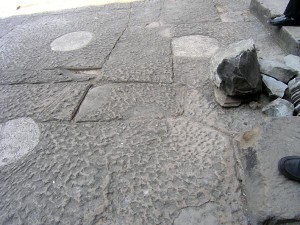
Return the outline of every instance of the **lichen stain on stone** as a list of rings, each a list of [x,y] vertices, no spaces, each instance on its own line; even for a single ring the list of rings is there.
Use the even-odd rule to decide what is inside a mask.
[[[261,131],[260,127],[256,127],[250,131],[245,132],[241,137],[240,140],[240,145],[241,149],[247,149],[251,147],[252,148],[254,148],[261,135]]]

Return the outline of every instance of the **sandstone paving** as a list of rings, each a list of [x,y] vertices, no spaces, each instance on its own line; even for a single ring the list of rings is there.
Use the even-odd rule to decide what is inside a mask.
[[[215,7],[213,1],[197,0],[176,1],[170,0],[165,0],[163,6],[161,17],[162,24],[178,25],[179,24],[200,24],[207,21],[215,21],[219,20],[219,16]]]
[[[58,84],[42,84],[34,85],[30,84],[16,85],[2,85],[0,91],[0,105],[1,111],[0,120],[4,121],[21,117],[31,117],[39,121],[56,120],[62,121],[67,120],[71,120],[78,107],[90,85],[82,83],[75,83],[71,84],[63,83]]]
[[[196,220],[200,215],[211,217],[220,224],[241,224],[243,219],[239,198],[238,184],[233,175],[232,158],[232,153],[228,138],[220,132],[201,124],[188,119],[181,118],[162,120],[138,120],[121,122],[73,124],[67,123],[39,123],[40,136],[38,145],[24,157],[2,167],[0,175],[1,214],[0,223],[21,224],[25,221],[31,224],[155,224],[170,224],[181,219],[186,210],[196,209],[198,213],[190,216]]]
[[[158,118],[173,117],[181,115],[183,110],[182,106],[184,96],[179,87],[178,88],[171,85],[143,84],[106,84],[104,85],[96,86],[91,89],[82,103],[76,116],[75,120],[80,122],[89,121],[109,121],[114,120],[135,119],[143,117]]]
[[[243,39],[253,38],[261,56],[277,56],[283,54],[282,50],[272,41],[263,26],[246,13],[250,1],[222,0],[209,1],[199,0],[178,1],[170,0],[148,0],[125,4],[113,4],[100,7],[90,7],[35,15],[26,20],[16,21],[0,40],[0,122],[0,151],[1,155],[0,178],[0,224],[103,224],[110,225],[125,224],[184,224],[188,225],[233,224],[247,224],[248,213],[242,212],[246,205],[242,198],[241,186],[235,176],[232,139],[239,132],[251,129],[255,124],[265,119],[260,108],[252,109],[246,103],[236,109],[224,109],[215,102],[213,86],[210,80],[210,58],[216,49]],[[71,39],[51,49],[61,37],[83,32],[92,39],[80,46],[76,43],[72,46]],[[236,20],[230,21],[229,12],[237,11]],[[66,52],[64,44],[78,49]],[[9,151],[12,140],[17,140],[13,151]],[[265,98],[258,99],[258,105],[265,105]],[[20,141],[24,137],[32,140]],[[19,129],[13,137],[14,129]]]
[[[219,41],[220,45],[224,47],[230,44],[246,39],[250,38],[254,40],[256,48],[257,48],[259,57],[270,56],[282,55],[284,54],[280,47],[275,43],[271,40],[269,35],[262,25],[258,21],[252,22],[229,22],[231,23],[223,22],[213,22],[209,21],[205,23],[189,24],[181,24],[177,25],[172,28],[172,32],[173,37],[178,37],[190,35],[202,35],[217,39]]]
[[[96,77],[99,72],[98,70],[63,70],[59,69],[43,70],[19,70],[0,70],[0,85],[23,84],[32,84],[49,83],[70,82],[74,81],[76,82],[89,81]]]
[[[235,152],[238,164],[236,164],[240,175],[248,201],[247,208],[250,217],[254,224],[263,224],[267,223],[272,224],[299,224],[299,215],[300,201],[299,203],[300,188],[299,183],[286,178],[277,170],[278,162],[282,157],[299,155],[299,117],[286,117],[284,118],[272,118],[256,126],[252,129],[239,135],[236,139],[236,144]]]
[[[172,71],[172,59],[171,38],[168,28],[154,26],[154,27],[149,26],[146,27],[142,26],[131,26],[126,30],[105,64],[102,69],[102,73],[99,77],[99,81],[115,81],[119,82],[123,81],[132,82],[136,81],[140,82],[171,83],[173,74]]]
[[[24,69],[42,69],[65,68],[100,68],[113,48],[116,42],[124,30],[128,22],[129,14],[129,10],[125,9],[123,10],[118,10],[114,13],[98,12],[60,14],[39,16],[15,28],[1,39],[0,55],[1,59],[0,64],[1,69],[9,70]],[[89,45],[76,51],[52,51],[50,45],[55,39],[69,33],[79,31],[88,31],[94,36]]]

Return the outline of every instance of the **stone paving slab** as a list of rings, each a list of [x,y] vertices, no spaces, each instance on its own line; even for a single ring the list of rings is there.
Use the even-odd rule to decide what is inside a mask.
[[[266,31],[263,25],[258,22],[250,22],[228,23],[219,22],[215,23],[211,22],[207,22],[203,24],[185,24],[176,26],[172,29],[172,33],[173,37],[178,37],[190,35],[201,35],[206,36],[217,39],[221,46],[226,46],[233,43],[246,39],[252,38],[255,42],[256,46],[258,50],[258,56],[262,57],[267,56],[283,55],[283,52],[279,46],[275,43],[270,40],[270,37]],[[219,31],[222,30],[222,32]]]
[[[1,167],[0,180],[0,207],[1,211],[0,224],[53,224],[57,223],[68,224],[165,224],[178,224],[186,215],[186,210],[194,210],[198,212],[190,215],[190,221],[208,217],[217,223],[209,224],[244,224],[244,218],[240,208],[238,184],[233,175],[231,156],[232,152],[227,138],[216,130],[186,119],[172,119],[168,120],[139,120],[122,122],[73,124],[65,123],[45,123],[39,124],[40,136],[38,145],[17,161]]]
[[[66,70],[55,69],[53,70],[12,70],[14,71],[6,70],[0,70],[0,85],[13,84],[35,84],[44,83],[59,82],[84,81],[88,81],[96,77],[99,72],[98,70],[78,70],[74,71]]]
[[[132,5],[132,9],[130,19],[129,26],[144,26],[148,25],[153,22],[159,22],[160,17],[163,5],[163,0],[155,0],[151,1],[141,1],[133,2]]]
[[[13,30],[16,26],[21,24],[27,20],[28,18],[28,16],[19,16],[19,17],[1,18],[0,19],[0,28],[1,26],[0,33],[0,38],[1,38],[8,33]]]
[[[299,45],[300,35],[300,27],[274,27],[267,23],[270,19],[279,15],[282,15],[289,1],[287,0],[280,0],[276,1],[268,0],[252,0],[250,8],[252,13],[257,17],[268,30],[276,42],[288,53],[296,55],[300,55],[300,49]]]
[[[252,224],[295,224],[296,221],[300,222],[300,186],[298,182],[292,181],[285,178],[278,170],[278,162],[282,157],[296,155],[300,154],[299,147],[300,143],[299,127],[300,121],[298,117],[289,117],[285,118],[275,118],[265,122],[257,126],[252,130],[241,135],[237,138],[236,147],[236,155],[240,171],[240,177],[244,185],[244,189],[247,199],[247,211],[250,216]]]
[[[213,1],[199,0],[187,0],[183,1],[165,0],[162,11],[161,19],[162,25],[186,24],[190,24],[194,23],[197,24],[201,24],[207,21],[216,21],[220,19],[216,9],[215,9]]]
[[[175,116],[182,114],[182,108],[183,94],[175,89],[177,88],[170,85],[137,84],[106,84],[94,87],[90,90],[81,105],[75,120],[79,122],[90,121],[105,121],[144,118],[161,118]]]
[[[172,55],[170,35],[168,28],[152,27],[150,26],[146,27],[134,26],[127,29],[114,49],[107,62],[103,67],[101,75],[99,78],[100,81],[132,81],[158,83],[172,83]]]
[[[15,29],[0,39],[0,66],[2,70],[10,70],[25,69],[29,70],[40,69],[65,68],[81,69],[94,68],[100,68],[113,48],[116,42],[126,27],[128,22],[129,14],[129,10],[117,10],[113,13],[104,12],[74,13],[35,17],[35,19],[16,27]],[[89,32],[92,36],[91,40],[85,47],[72,51],[51,51],[51,44],[54,40],[66,34],[81,31]],[[72,42],[68,41],[61,46],[69,44],[72,45]]]
[[[31,117],[40,121],[57,120],[62,121],[67,120],[71,120],[87,90],[90,85],[82,83],[75,84],[62,83],[58,84],[42,84],[34,85],[30,84],[18,85],[3,85],[0,89],[0,112],[0,121],[5,121],[20,117]]]

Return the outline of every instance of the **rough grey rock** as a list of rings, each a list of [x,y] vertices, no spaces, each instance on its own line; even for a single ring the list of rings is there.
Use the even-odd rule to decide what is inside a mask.
[[[283,99],[279,98],[273,101],[262,109],[262,112],[267,115],[273,117],[284,117],[293,116],[294,108],[293,104]]]
[[[264,75],[262,75],[262,79],[264,86],[267,92],[270,97],[278,97],[282,98],[283,97],[288,86],[282,82],[275,79],[271,77]]]
[[[300,72],[300,57],[295,55],[290,54],[290,55],[285,56],[284,59],[285,64],[290,67],[297,71],[298,71],[298,75]]]
[[[213,56],[211,62],[211,72],[212,78],[216,86],[220,88],[225,91],[225,93],[231,96],[240,95],[249,95],[256,94],[261,92],[262,86],[261,77],[259,69],[259,65],[253,39],[245,40],[230,45]]]
[[[243,134],[236,139],[236,146],[235,155],[238,163],[236,164],[239,172],[239,177],[242,181],[243,187],[247,201],[247,212],[249,215],[251,224],[255,224],[259,225],[266,224],[298,224],[300,221],[299,215],[300,203],[300,187],[299,183],[287,179],[278,172],[278,162],[280,158],[291,155],[299,155],[300,135],[299,131],[300,121],[298,117],[289,117],[287,118],[275,118],[269,119],[252,130]]]
[[[261,73],[265,74],[274,78],[282,82],[287,84],[290,80],[296,76],[297,76],[298,72],[290,67],[289,67],[282,62],[278,61],[279,60],[265,59],[260,59],[259,61],[260,65],[260,69]]]
[[[232,96],[228,96],[224,91],[218,88],[215,88],[214,91],[216,101],[223,107],[236,107],[240,106],[242,102],[241,98],[236,97]]]
[[[297,77],[289,82],[288,87],[289,85],[289,91],[291,95],[291,99],[295,107],[295,111],[297,115],[300,111],[300,77]]]
[[[262,106],[260,102],[253,101],[249,103],[249,107],[253,110],[255,110],[261,108]]]

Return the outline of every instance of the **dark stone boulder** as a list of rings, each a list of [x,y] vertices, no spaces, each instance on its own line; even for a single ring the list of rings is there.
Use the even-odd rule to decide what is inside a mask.
[[[250,40],[244,40],[230,45],[226,48],[221,50],[214,55],[211,60],[211,71],[212,79],[216,86],[225,92],[228,96],[241,96],[254,95],[261,92],[262,88],[262,83],[257,55],[253,40],[249,39]]]

